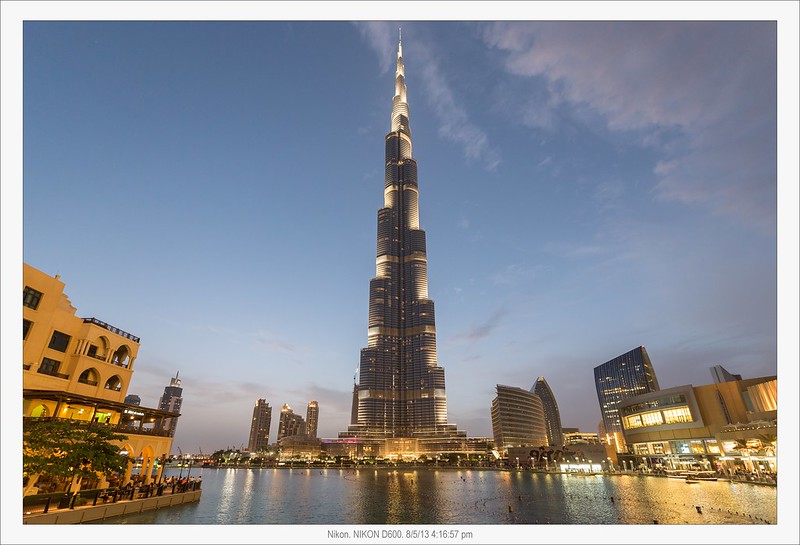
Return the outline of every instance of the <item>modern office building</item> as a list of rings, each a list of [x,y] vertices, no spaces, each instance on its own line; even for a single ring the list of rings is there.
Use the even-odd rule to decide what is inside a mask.
[[[307,408],[306,421],[307,431],[307,435],[312,438],[317,438],[319,415],[319,407],[318,402],[315,400],[309,402]]]
[[[178,372],[176,376],[170,379],[170,384],[164,388],[164,392],[159,401],[159,409],[171,413],[180,413],[182,402],[183,401],[182,394],[183,390],[181,386],[181,381],[178,377]],[[169,430],[170,437],[174,437],[175,432],[178,420],[177,418],[167,418],[164,423],[164,427]]]
[[[538,446],[544,446],[548,444],[544,405],[539,396],[530,391],[521,388],[502,385],[497,384],[496,388],[497,396],[493,399],[491,407],[491,416],[495,447],[499,453],[504,454],[512,447]]]
[[[742,380],[742,375],[737,374],[733,374],[729,372],[721,365],[715,365],[710,368],[711,373],[715,383],[729,382],[732,381]]]
[[[358,379],[354,393],[351,423],[347,432],[340,433],[340,438],[355,438],[381,440],[400,438],[436,438],[463,436],[452,423],[448,425],[444,369],[438,365],[437,358],[434,303],[428,296],[426,234],[420,227],[417,164],[413,157],[402,49],[402,41],[398,46],[391,118],[391,131],[385,136],[385,156],[384,207],[378,210],[376,276],[370,281],[369,296],[368,344],[361,352]],[[400,450],[407,443],[394,442]]]
[[[547,433],[548,443],[551,446],[559,446],[564,444],[563,432],[561,422],[558,406],[554,395],[549,385],[544,377],[538,377],[531,390],[534,393],[542,400],[545,417],[545,425]]]
[[[127,452],[132,459],[142,457],[142,472],[149,480],[156,462],[163,455],[168,457],[173,441],[168,429],[163,426],[163,420],[167,415],[176,420],[180,414],[171,414],[159,409],[143,407],[126,401],[140,344],[138,337],[94,317],[81,318],[64,291],[65,285],[58,275],[54,277],[23,263],[23,418],[68,418],[79,424],[111,426],[115,432],[126,435],[128,439],[118,442],[121,451]],[[123,478],[123,484],[131,479],[132,461]],[[96,486],[105,486],[101,480]]]
[[[306,435],[307,432],[306,423],[301,415],[295,414],[292,408],[288,404],[284,404],[281,409],[279,421],[279,427],[277,440],[279,442],[286,437],[289,437],[299,435]]]
[[[650,359],[644,346],[640,346],[605,363],[594,368],[594,375],[596,388],[606,434],[606,444],[616,444],[616,452],[625,452],[624,439],[618,409],[619,404],[624,400],[634,396],[659,390],[658,382]]]
[[[124,401],[127,404],[134,405],[138,406],[141,405],[141,400],[140,396],[133,394],[127,394]]]
[[[248,452],[260,452],[268,449],[272,414],[272,409],[265,399],[257,399],[253,410],[248,446]]]
[[[702,386],[684,385],[639,395],[622,401],[618,407],[629,453],[620,455],[620,464],[632,468],[696,469],[713,470],[719,469],[775,472],[777,461],[775,455],[777,447],[777,379],[774,375],[751,379],[719,382]]]

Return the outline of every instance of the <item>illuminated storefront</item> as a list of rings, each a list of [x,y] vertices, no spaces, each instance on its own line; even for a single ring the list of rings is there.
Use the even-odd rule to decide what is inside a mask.
[[[696,387],[685,385],[640,395],[623,401],[619,406],[619,413],[629,452],[619,455],[620,465],[627,469],[666,470],[701,470],[734,473],[775,473],[777,469],[775,454],[777,443],[777,382],[775,377],[764,377],[754,379],[729,381]]]

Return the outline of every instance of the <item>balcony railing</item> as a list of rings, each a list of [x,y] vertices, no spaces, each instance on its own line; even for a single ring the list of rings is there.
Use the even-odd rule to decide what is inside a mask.
[[[169,437],[170,429],[140,428],[139,430],[138,425],[133,425],[105,423],[85,420],[70,419],[69,421],[76,427],[90,428],[95,427],[103,427],[108,429],[112,429],[116,432],[124,434],[146,435],[153,436]],[[54,420],[57,417],[23,417],[29,420],[40,421]]]
[[[65,379],[69,379],[69,375],[67,374],[59,373],[56,371],[48,369],[44,369],[40,367],[37,371],[39,373],[58,378]]]
[[[92,323],[99,326],[104,328],[114,333],[138,343],[140,342],[140,338],[133,335],[95,318],[91,317],[92,318],[84,318],[83,321],[85,323]]]
[[[121,433],[126,433],[142,435],[149,435],[167,437],[169,436],[170,430],[168,429],[142,428],[140,429],[135,426],[131,426],[121,425],[116,429]]]
[[[97,386],[99,382],[86,379],[80,380],[82,379],[78,379],[78,381],[79,383],[88,385],[93,386]]]

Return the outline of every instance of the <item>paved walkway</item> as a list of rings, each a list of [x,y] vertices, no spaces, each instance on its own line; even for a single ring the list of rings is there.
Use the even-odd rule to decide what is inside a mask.
[[[137,490],[134,494],[134,500],[128,495],[125,500],[118,497],[116,503],[110,499],[105,502],[98,497],[96,505],[93,505],[93,498],[89,503],[71,508],[60,508],[51,506],[46,514],[41,511],[34,512],[23,508],[23,524],[73,524],[101,520],[111,517],[135,513],[193,502],[200,500],[201,492],[199,488],[178,493],[178,489],[173,493],[171,488],[165,488],[161,496],[155,494],[143,498]]]

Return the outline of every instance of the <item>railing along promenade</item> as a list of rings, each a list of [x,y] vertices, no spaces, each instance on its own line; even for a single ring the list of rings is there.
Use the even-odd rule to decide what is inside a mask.
[[[172,481],[169,485],[166,481],[156,484],[116,488],[82,490],[74,495],[64,491],[23,497],[23,524],[70,524],[93,521],[126,514],[137,513],[148,510],[199,501],[201,494],[201,480],[184,479]]]

